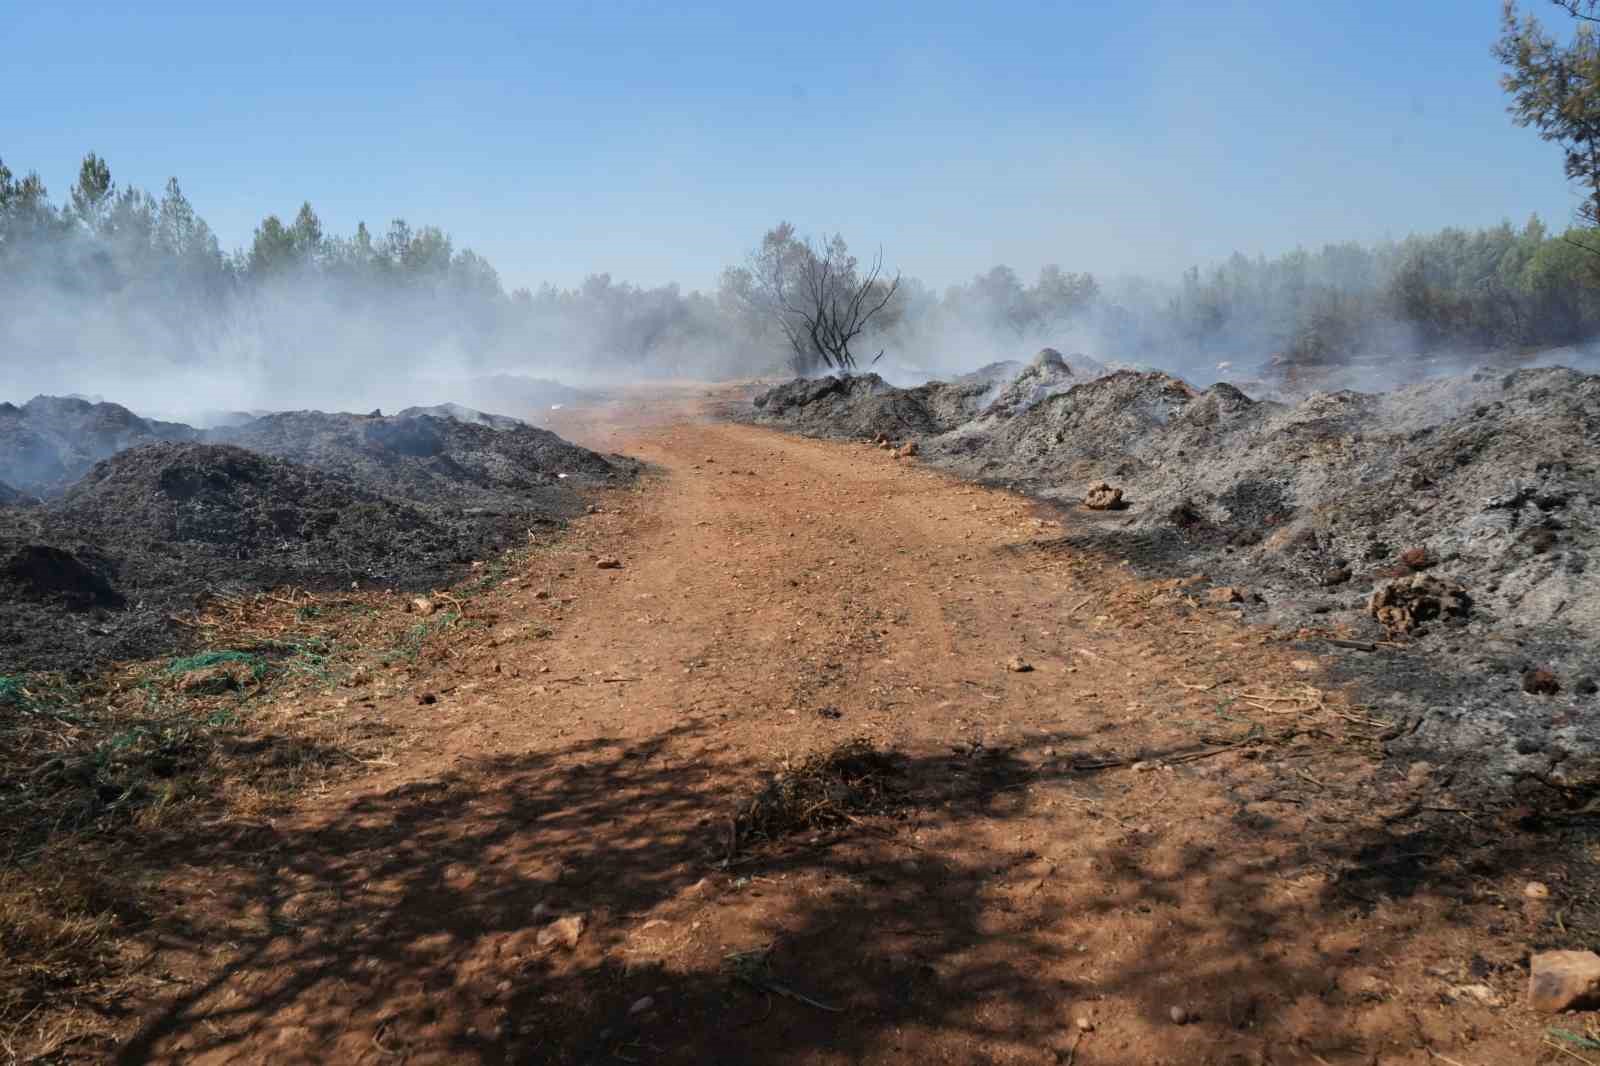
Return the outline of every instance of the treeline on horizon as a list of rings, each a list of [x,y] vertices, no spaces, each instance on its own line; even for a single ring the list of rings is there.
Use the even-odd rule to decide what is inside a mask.
[[[19,178],[0,161],[0,311],[34,308],[33,324],[0,335],[16,358],[43,335],[59,350],[105,341],[110,329],[166,347],[169,360],[202,363],[220,347],[238,351],[245,335],[261,360],[297,347],[348,342],[347,320],[368,321],[385,345],[454,352],[465,364],[491,369],[521,362],[553,369],[760,373],[790,361],[791,352],[762,302],[748,262],[727,268],[715,292],[684,291],[674,284],[647,289],[594,274],[573,290],[549,285],[507,291],[494,267],[438,227],[395,220],[378,236],[361,223],[350,237],[327,234],[309,202],[288,223],[271,214],[259,224],[249,247],[227,253],[172,178],[159,198],[139,188],[116,186],[107,163],[91,153],[59,206],[34,172]],[[900,365],[959,370],[997,357],[1022,357],[1039,344],[1069,345],[1099,358],[1194,369],[1222,360],[1325,366],[1363,355],[1471,354],[1576,344],[1600,334],[1600,230],[1553,233],[1535,219],[1478,230],[1448,229],[1370,245],[1343,243],[1266,258],[1237,255],[1207,269],[1189,268],[1176,283],[1097,277],[1049,266],[1031,284],[1001,265],[940,293],[906,277],[863,347],[889,349]],[[45,315],[103,326],[82,333],[50,331]]]

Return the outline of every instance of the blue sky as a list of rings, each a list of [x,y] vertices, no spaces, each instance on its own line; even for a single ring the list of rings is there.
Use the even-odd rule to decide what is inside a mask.
[[[1489,49],[1498,29],[1499,0],[1009,5],[945,4],[513,5],[303,4],[286,0],[257,15],[216,5],[21,5],[5,11],[7,63],[0,67],[0,157],[14,170],[38,169],[59,202],[87,150],[108,158],[116,180],[157,190],[173,174],[228,248],[246,245],[260,217],[311,201],[330,231],[351,232],[360,219],[380,233],[392,217],[439,225],[498,266],[507,285],[574,284],[588,274],[706,288],[782,217],[813,233],[841,231],[858,250],[883,245],[889,263],[940,288],[1002,261],[1029,277],[1045,262],[1098,273],[1170,275],[1190,263],[1322,243],[1541,216],[1564,224],[1575,206],[1554,147],[1510,123]],[[1552,27],[1566,18],[1549,4],[1531,0]]]

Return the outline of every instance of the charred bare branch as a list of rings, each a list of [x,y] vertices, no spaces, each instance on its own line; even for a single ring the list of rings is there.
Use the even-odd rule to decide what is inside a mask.
[[[754,272],[767,295],[772,313],[791,348],[794,368],[804,373],[819,366],[849,374],[858,363],[851,347],[893,300],[900,286],[900,275],[885,281],[881,248],[863,277],[843,240],[837,235],[822,245],[795,237],[792,227],[785,224],[768,233],[760,250],[753,257]]]

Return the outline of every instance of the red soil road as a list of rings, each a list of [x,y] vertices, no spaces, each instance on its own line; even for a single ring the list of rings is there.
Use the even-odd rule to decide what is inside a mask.
[[[686,390],[561,414],[563,434],[655,464],[641,488],[609,494],[566,540],[468,609],[490,625],[461,631],[401,692],[362,709],[408,732],[392,763],[308,799],[295,815],[198,844],[166,886],[192,927],[166,941],[150,971],[162,979],[133,1011],[119,1061],[295,1063],[1464,1063],[1557,1061],[1519,1001],[1527,945],[1550,917],[1519,891],[1541,858],[1517,833],[1426,806],[1456,806],[1420,766],[1408,774],[1380,767],[1363,716],[1322,676],[1323,662],[1187,591],[1136,579],[1121,562],[1068,549],[1072,517],[1049,517],[1017,497],[960,483],[865,445],[813,441],[711,420],[712,403]],[[768,770],[859,736],[899,753],[914,807],[899,817],[865,817],[847,833],[730,846],[730,817]],[[583,915],[576,947],[538,943],[553,917]],[[1257,723],[1271,740],[1233,747]]]

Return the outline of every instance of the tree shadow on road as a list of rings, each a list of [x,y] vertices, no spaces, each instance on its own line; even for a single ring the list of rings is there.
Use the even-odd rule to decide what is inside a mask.
[[[1393,825],[1242,820],[1224,804],[1183,819],[1143,825],[1106,775],[1030,749],[903,754],[897,761],[903,800],[897,815],[856,818],[844,833],[801,834],[729,852],[729,819],[769,770],[737,759],[697,726],[639,740],[586,742],[540,754],[475,760],[449,775],[352,802],[317,824],[200,842],[178,860],[195,885],[182,916],[155,929],[168,966],[195,979],[150,1011],[117,1060],[383,1061],[511,1063],[913,1061],[1110,1063],[1272,1061],[1268,1046],[1308,1049],[1329,1062],[1365,1061],[1398,1032],[1449,1047],[1448,1029],[1401,992],[1383,964],[1426,930],[1408,900],[1420,894],[1457,901],[1439,913],[1465,937],[1493,878],[1534,866],[1536,838],[1483,833],[1461,817],[1395,830]],[[585,919],[572,947],[555,935],[572,915]],[[1084,740],[1065,735],[1037,739],[1053,751]],[[1174,1027],[1173,1004],[1198,1020]],[[1083,1034],[1072,1023],[1081,1014],[1096,1027]]]

